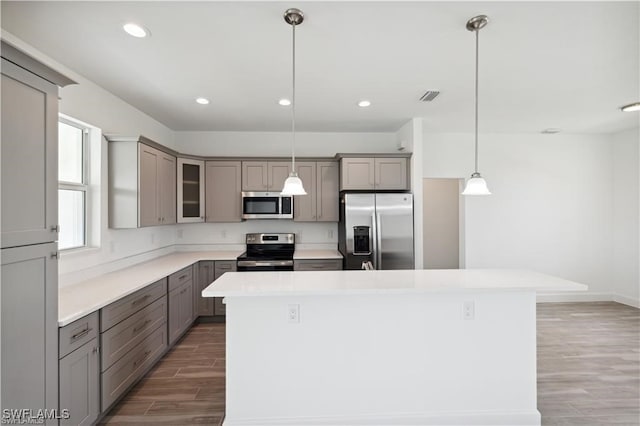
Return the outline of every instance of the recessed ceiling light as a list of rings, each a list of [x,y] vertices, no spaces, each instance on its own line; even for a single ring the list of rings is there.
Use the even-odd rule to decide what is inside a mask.
[[[541,131],[542,134],[555,134],[561,132],[561,129],[557,128],[548,128]]]
[[[127,23],[123,25],[123,27],[124,31],[128,33],[130,35],[134,37],[141,38],[147,37],[150,33],[147,29],[137,24],[133,23]]]
[[[283,98],[278,101],[279,105],[284,106],[289,106],[291,105],[291,101],[288,99]]]
[[[359,102],[358,101],[358,106],[361,107],[369,107],[371,104],[371,102],[367,100],[363,100]]]
[[[640,111],[640,102],[636,102],[622,107],[620,109],[624,112],[629,112]]]
[[[198,104],[205,105],[209,104],[211,102],[206,98],[203,97],[199,97],[195,99]]]

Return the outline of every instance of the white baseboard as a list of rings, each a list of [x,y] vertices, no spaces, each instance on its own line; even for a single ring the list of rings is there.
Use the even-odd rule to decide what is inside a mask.
[[[240,419],[235,420],[226,415],[222,426],[256,426],[295,425],[299,426],[312,425],[378,425],[382,426],[427,425],[515,425],[541,425],[541,416],[537,409],[530,410],[498,411],[417,413],[416,414],[351,416],[321,417],[268,418]]]
[[[586,302],[609,301],[614,301],[612,293],[591,292],[587,291],[588,292],[569,292],[547,293],[537,293],[537,303],[546,302]]]
[[[640,299],[636,299],[629,297],[617,294],[613,294],[613,301],[640,309]]]

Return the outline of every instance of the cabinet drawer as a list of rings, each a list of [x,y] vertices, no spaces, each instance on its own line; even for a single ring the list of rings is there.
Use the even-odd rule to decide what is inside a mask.
[[[101,371],[104,371],[128,352],[139,344],[147,336],[160,325],[166,324],[167,306],[167,298],[164,296],[154,302],[102,334],[102,346]]]
[[[342,259],[312,259],[308,260],[294,260],[294,271],[309,271],[332,270],[342,270]]]
[[[98,312],[94,312],[59,329],[59,359],[77,349],[97,336],[98,330]]]
[[[166,294],[166,277],[156,282],[101,309],[101,324],[100,331],[104,332],[110,328],[156,300]]]
[[[169,292],[179,287],[188,281],[192,280],[193,276],[193,266],[191,265],[179,271],[174,273],[169,276],[168,290]]]
[[[215,267],[214,280],[217,279],[225,273],[228,272],[234,272],[237,270],[236,261],[215,261]]]
[[[162,355],[167,346],[167,328],[164,326],[160,326],[149,335],[137,346],[125,355],[102,374],[101,386],[102,390],[102,412],[106,411],[128,388],[138,380],[155,361],[159,357]]]

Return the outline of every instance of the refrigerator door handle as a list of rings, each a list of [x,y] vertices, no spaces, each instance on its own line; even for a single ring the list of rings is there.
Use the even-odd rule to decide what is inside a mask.
[[[376,265],[377,263],[376,269],[383,270],[382,263],[382,241],[381,234],[382,236],[380,216],[378,213],[375,213],[376,229]]]
[[[373,262],[373,269],[379,269],[377,261],[378,251],[378,234],[379,234],[377,226],[377,214],[373,212],[371,216],[372,226],[372,235],[370,239],[371,243],[373,246],[373,251],[372,249],[373,254],[372,258]]]

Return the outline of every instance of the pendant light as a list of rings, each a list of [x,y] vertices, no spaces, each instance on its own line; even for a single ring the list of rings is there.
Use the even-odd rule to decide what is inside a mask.
[[[285,21],[292,26],[293,39],[292,48],[292,99],[291,103],[292,117],[292,168],[288,178],[285,180],[281,195],[291,196],[294,195],[306,195],[301,179],[299,178],[295,169],[295,109],[296,105],[295,86],[296,79],[295,54],[295,34],[296,26],[301,24],[304,19],[304,14],[298,9],[292,8],[285,11],[284,16]]]
[[[478,171],[478,74],[479,52],[479,32],[488,22],[488,17],[484,15],[480,15],[470,19],[466,25],[466,29],[470,31],[474,31],[476,35],[476,49],[475,72],[475,167],[474,172],[468,180],[462,195],[489,195],[491,194],[484,179]]]

